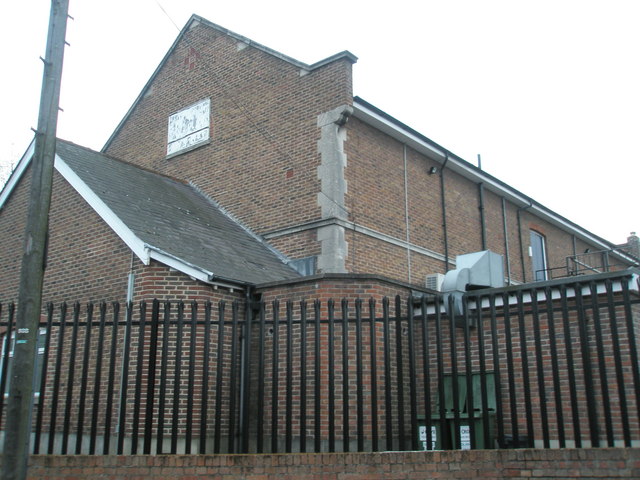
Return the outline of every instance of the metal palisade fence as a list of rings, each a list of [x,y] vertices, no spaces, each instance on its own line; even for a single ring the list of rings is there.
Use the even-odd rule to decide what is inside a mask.
[[[638,356],[640,310],[635,276],[628,272],[467,293],[463,299],[462,315],[446,315],[452,300],[440,295],[374,300],[191,303],[154,301],[137,305],[48,305],[40,329],[33,419],[32,452],[38,454],[118,454],[367,451],[538,447],[543,448],[632,446],[640,443],[640,375]],[[16,307],[1,304],[2,360],[0,367],[0,419],[4,427]]]

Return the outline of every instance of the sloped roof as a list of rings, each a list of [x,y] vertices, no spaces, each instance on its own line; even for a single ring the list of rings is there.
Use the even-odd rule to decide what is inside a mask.
[[[241,226],[192,185],[146,170],[97,152],[63,141],[58,141],[56,153],[56,168],[146,264],[152,258],[204,280],[216,280],[244,284],[254,284],[296,278],[300,275],[286,264],[283,257],[256,236]]]

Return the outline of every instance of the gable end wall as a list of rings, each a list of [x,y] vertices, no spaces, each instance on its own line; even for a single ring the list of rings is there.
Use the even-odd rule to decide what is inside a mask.
[[[318,144],[323,132],[317,121],[318,116],[352,103],[351,57],[340,57],[310,71],[204,24],[200,24],[187,31],[170,54],[145,93],[108,145],[107,153],[165,174],[190,181],[253,231],[262,234],[320,219],[324,214],[317,198],[323,181],[317,174],[322,160]],[[210,141],[200,148],[166,159],[167,121],[169,115],[204,98],[211,98]],[[287,249],[287,240],[282,239],[283,253],[293,258],[302,258],[309,253]],[[309,250],[318,250],[317,238],[307,245]]]

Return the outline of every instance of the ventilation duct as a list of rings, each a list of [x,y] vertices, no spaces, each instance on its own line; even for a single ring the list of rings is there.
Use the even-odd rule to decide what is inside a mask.
[[[449,316],[457,316],[462,315],[463,311],[462,299],[465,292],[477,289],[504,287],[504,279],[503,256],[487,250],[478,252],[462,255],[456,257],[456,269],[446,273],[442,286],[442,291],[444,295],[445,308]]]

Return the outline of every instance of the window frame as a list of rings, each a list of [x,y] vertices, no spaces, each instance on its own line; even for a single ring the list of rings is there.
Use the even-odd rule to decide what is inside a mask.
[[[530,252],[533,281],[544,281],[548,280],[548,268],[546,239],[545,235],[538,231],[530,228]],[[534,246],[534,238],[538,242]]]

